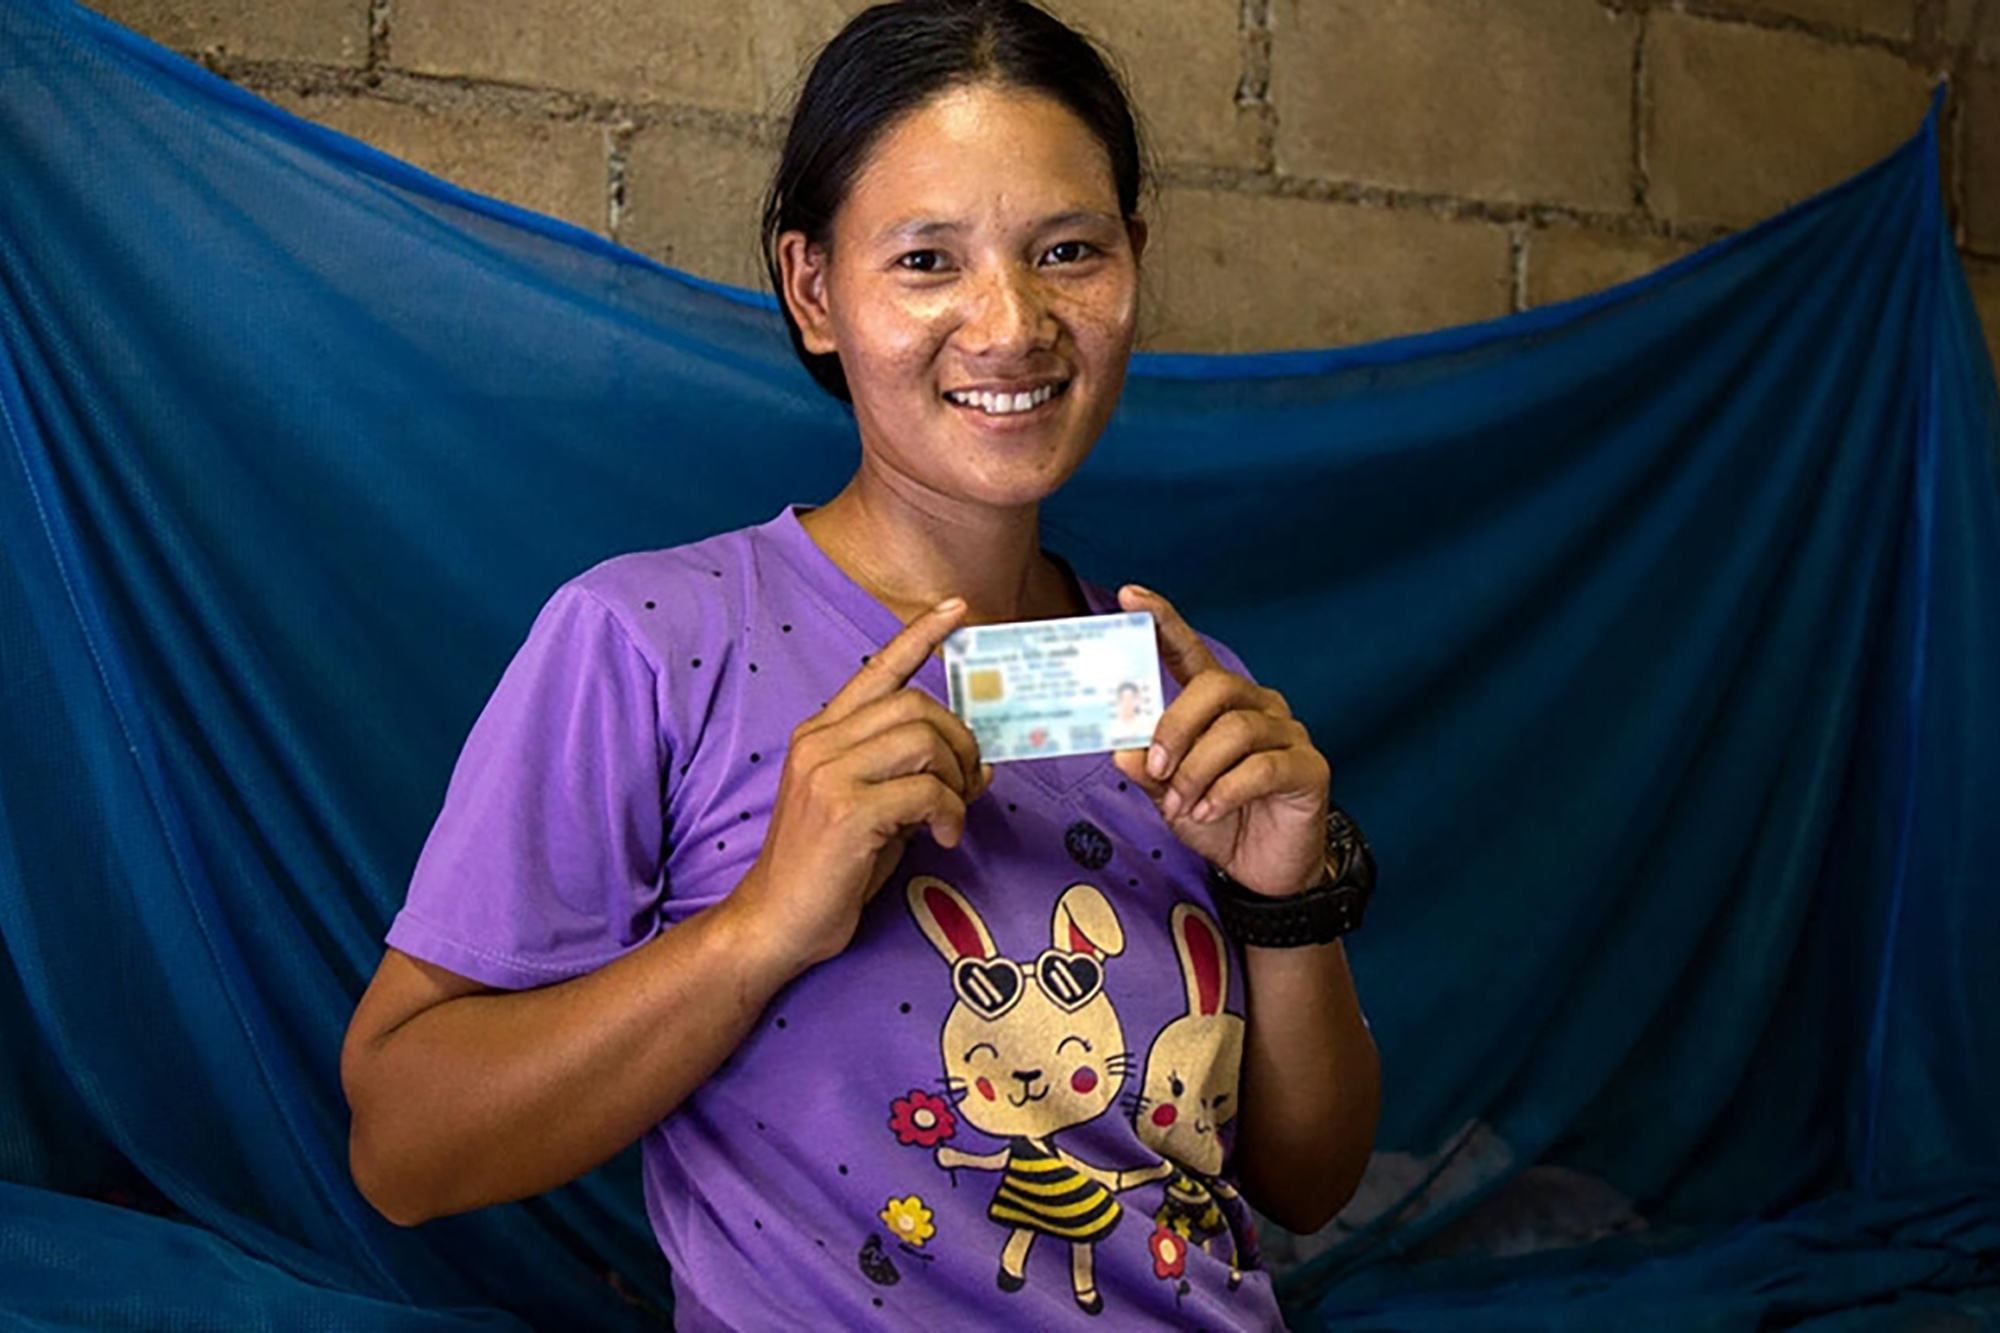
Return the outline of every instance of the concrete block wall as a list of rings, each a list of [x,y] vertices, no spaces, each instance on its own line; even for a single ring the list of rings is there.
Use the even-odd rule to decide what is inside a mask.
[[[2000,349],[2000,0],[1050,0],[1051,6],[1105,41],[1129,73],[1161,167],[1148,272],[1145,340],[1156,349],[1239,351],[1364,341],[1490,317],[1579,295],[1636,276],[1844,177],[1914,133],[1936,81],[1958,76],[1943,164],[1951,208],[1989,340]],[[458,183],[565,219],[704,277],[759,286],[755,213],[787,100],[811,51],[867,0],[661,0],[640,6],[608,0],[92,0],[105,12],[299,114],[374,144]]]

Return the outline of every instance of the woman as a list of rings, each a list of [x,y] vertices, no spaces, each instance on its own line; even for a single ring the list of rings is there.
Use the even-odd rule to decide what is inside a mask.
[[[1113,413],[1135,334],[1143,226],[1139,143],[1121,90],[1089,43],[1022,0],[911,0],[862,13],[823,51],[801,95],[767,210],[766,249],[796,347],[819,382],[854,406],[862,463],[848,487],[826,505],[679,549],[621,557],[580,576],[551,599],[474,730],[343,1053],[356,1181],[379,1210],[403,1223],[536,1193],[576,1177],[643,1136],[648,1212],[673,1270],[680,1327],[1079,1326],[1108,1311],[1118,1326],[1275,1328],[1271,1284],[1255,1267],[1243,1198],[1293,1229],[1316,1229],[1352,1193],[1377,1114],[1377,1064],[1326,902],[1351,898],[1357,855],[1328,846],[1327,764],[1285,707],[1151,591],[1087,586],[1038,545],[1037,508],[1082,462]],[[1152,612],[1173,691],[1150,750],[986,766],[967,727],[944,708],[939,645],[957,626],[1120,610]],[[1309,944],[1272,927],[1273,900],[1306,923]]]

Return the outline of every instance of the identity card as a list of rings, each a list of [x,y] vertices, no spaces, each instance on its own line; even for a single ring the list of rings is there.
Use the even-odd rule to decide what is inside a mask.
[[[972,729],[985,762],[1043,758],[1147,747],[1162,709],[1159,663],[1153,616],[1147,611],[966,627],[952,633],[943,644],[950,708]]]

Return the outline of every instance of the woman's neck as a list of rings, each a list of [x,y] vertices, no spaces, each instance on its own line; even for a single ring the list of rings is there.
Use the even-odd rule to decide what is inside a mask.
[[[906,622],[951,595],[965,598],[969,608],[966,623],[991,623],[1082,614],[1088,610],[1067,571],[1039,549],[1038,509],[998,510],[914,500],[858,474],[837,497],[800,518],[810,537],[835,564]]]

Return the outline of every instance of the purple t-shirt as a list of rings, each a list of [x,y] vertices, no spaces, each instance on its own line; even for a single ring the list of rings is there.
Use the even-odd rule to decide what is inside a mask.
[[[726,1064],[643,1141],[647,1211],[674,1274],[679,1328],[1018,1328],[1281,1328],[1269,1277],[1256,1266],[1246,1207],[1226,1179],[1243,1039],[1240,956],[1216,930],[1203,867],[1103,755],[1001,764],[954,851],[919,836],[864,915],[851,948],[786,986]],[[595,969],[724,897],[753,863],[765,832],[791,730],[828,700],[901,623],[819,551],[789,508],[771,522],[683,547],[611,559],[563,587],[547,605],[469,737],[389,944],[496,988],[538,987]],[[933,657],[912,684],[942,699],[943,666]],[[1116,609],[1110,593],[1086,585],[1093,611]]]

